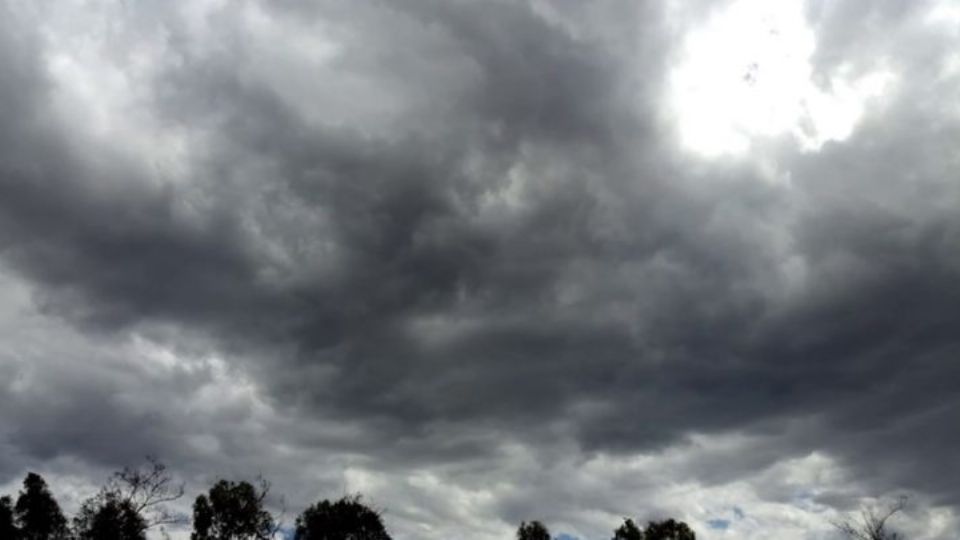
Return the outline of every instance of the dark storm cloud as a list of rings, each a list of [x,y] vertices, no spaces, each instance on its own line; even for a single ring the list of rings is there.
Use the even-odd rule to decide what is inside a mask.
[[[718,482],[784,457],[824,448],[876,481],[878,491],[898,487],[925,491],[937,502],[960,506],[960,494],[941,471],[956,468],[957,374],[958,258],[957,189],[951,181],[958,122],[944,118],[936,97],[956,88],[956,79],[930,81],[932,67],[880,40],[852,41],[843,29],[867,21],[939,58],[950,51],[947,37],[922,33],[920,16],[892,2],[864,13],[851,3],[809,6],[820,41],[816,68],[829,75],[845,58],[864,71],[880,49],[904,75],[890,105],[847,139],[811,153],[776,148],[791,176],[791,185],[771,184],[749,163],[704,164],[677,151],[658,108],[671,37],[656,9],[484,3],[415,2],[357,7],[250,4],[273,25],[320,25],[338,47],[322,64],[295,64],[296,42],[279,54],[239,10],[213,9],[205,33],[192,33],[173,8],[152,5],[165,45],[144,106],[166,127],[189,138],[190,156],[182,171],[154,171],[114,146],[87,141],[83,126],[62,125],[49,106],[56,86],[44,67],[43,39],[27,29],[1,32],[0,229],[3,263],[32,285],[38,306],[110,346],[126,332],[175,327],[156,339],[172,344],[190,333],[264,388],[270,404],[296,418],[338,419],[360,425],[352,440],[322,439],[286,424],[279,438],[382,457],[391,466],[489,458],[495,437],[547,446],[571,440],[579,450],[621,453],[666,448],[695,433],[775,433],[783,442],[721,472],[702,470],[701,480]],[[190,462],[174,433],[201,434],[218,415],[186,422],[181,411],[148,418],[116,401],[124,378],[152,377],[127,364],[125,377],[88,350],[63,361],[97,368],[44,376],[25,394],[3,389],[4,419],[34,418],[13,430],[17,451],[37,459],[68,452],[96,462],[122,462],[152,446]],[[212,380],[206,368],[166,375],[151,404]],[[504,501],[511,520],[528,503]],[[43,403],[40,392],[66,395],[64,402]],[[134,444],[110,445],[120,433],[130,433]],[[225,442],[240,436],[225,427],[216,433]]]

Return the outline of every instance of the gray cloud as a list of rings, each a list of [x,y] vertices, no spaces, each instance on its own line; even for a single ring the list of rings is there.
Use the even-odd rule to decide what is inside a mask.
[[[1,357],[4,482],[26,467],[66,458],[104,469],[147,453],[160,453],[188,477],[268,469],[291,495],[318,496],[313,486],[297,486],[299,466],[327,493],[343,481],[383,496],[406,537],[474,534],[482,538],[539,511],[579,534],[597,534],[602,520],[630,511],[624,500],[648,503],[651,512],[685,512],[680,505],[626,492],[631,489],[670,494],[667,477],[636,485],[606,474],[637,456],[685,456],[691,440],[745,437],[745,446],[681,459],[667,471],[714,494],[748,478],[769,501],[792,505],[803,486],[778,483],[768,472],[813,455],[830,457],[849,475],[816,497],[842,510],[859,496],[907,489],[935,508],[957,509],[960,494],[942,471],[957,469],[955,331],[958,274],[955,169],[956,112],[945,98],[956,90],[957,75],[947,68],[957,36],[925,18],[933,5],[807,3],[807,17],[817,37],[814,80],[889,68],[897,82],[846,138],[806,152],[784,137],[759,142],[748,158],[711,160],[689,154],[678,145],[665,89],[685,31],[702,22],[706,7],[678,27],[667,7],[493,2],[482,4],[421,1],[401,5],[195,4],[106,5],[89,19],[112,29],[94,38],[52,7],[8,5],[0,45],[0,247],[11,306],[2,323],[11,351]],[[490,520],[465,519],[444,490],[452,490]],[[506,489],[511,474],[532,487]],[[602,497],[597,477],[618,485]],[[770,165],[789,182],[770,182]]]

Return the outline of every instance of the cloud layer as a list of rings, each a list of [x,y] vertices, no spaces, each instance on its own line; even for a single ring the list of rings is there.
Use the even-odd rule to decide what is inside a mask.
[[[520,519],[547,518],[558,532],[601,539],[623,515],[684,517],[707,538],[829,538],[829,519],[870,497],[909,492],[919,502],[903,526],[925,539],[955,538],[960,492],[947,471],[959,469],[960,371],[955,326],[960,317],[959,110],[958,16],[944,2],[809,2],[781,12],[763,12],[752,2],[671,4],[498,2],[315,3],[211,2],[4,2],[0,21],[0,329],[0,482],[11,485],[31,466],[79,487],[147,453],[159,455],[196,487],[217,475],[268,475],[291,501],[362,490],[387,510],[388,522],[401,538],[502,538]],[[743,71],[686,75],[709,31],[782,36],[783,56],[744,56]],[[738,144],[698,147],[682,134],[697,128],[738,137]],[[751,103],[796,112],[771,123],[747,122]],[[810,89],[786,97],[775,81],[798,75]],[[678,98],[677,81],[707,81],[686,101]],[[739,48],[715,59],[738,69]],[[744,114],[712,114],[737,103]]]

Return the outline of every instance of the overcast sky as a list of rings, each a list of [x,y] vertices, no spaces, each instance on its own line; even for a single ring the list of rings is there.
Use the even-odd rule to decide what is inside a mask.
[[[267,477],[287,500],[287,523],[309,502],[359,491],[380,509],[397,540],[504,539],[524,520],[541,519],[557,534],[601,540],[623,519],[683,518],[706,540],[834,539],[830,521],[871,502],[910,494],[909,510],[896,523],[916,540],[956,540],[960,525],[960,10],[956,1],[454,1],[0,0],[0,492],[14,494],[27,469],[42,473],[69,511],[112,471],[155,454],[188,484],[182,507],[217,478]]]

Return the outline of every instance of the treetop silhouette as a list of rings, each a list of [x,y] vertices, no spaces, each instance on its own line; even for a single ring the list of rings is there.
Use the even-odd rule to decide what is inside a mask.
[[[65,518],[58,504],[48,489],[45,481],[37,473],[29,472],[24,480],[22,489],[14,507],[14,521],[18,531],[18,535],[21,540],[67,540],[69,536],[69,529]]]
[[[546,526],[541,522],[536,520],[529,522],[522,522],[517,532],[517,540],[550,540],[550,533]]]
[[[296,520],[295,540],[391,540],[379,513],[363,504],[359,495],[347,496],[333,502],[323,500],[307,508]]]
[[[614,531],[614,535],[612,540],[644,540],[644,536],[642,532],[632,519],[626,518],[623,524]]]
[[[146,540],[146,532],[148,525],[146,521],[129,501],[120,497],[114,492],[106,491],[84,502],[78,514],[74,519],[74,529],[77,540]]]
[[[191,540],[269,540],[278,529],[278,525],[271,514],[264,509],[264,501],[269,492],[269,484],[261,479],[259,487],[245,481],[235,482],[221,479],[211,488],[207,494],[198,496],[193,506],[194,530]]]

